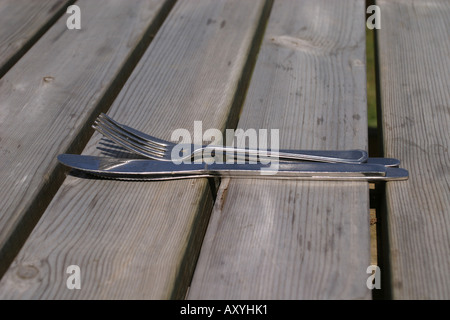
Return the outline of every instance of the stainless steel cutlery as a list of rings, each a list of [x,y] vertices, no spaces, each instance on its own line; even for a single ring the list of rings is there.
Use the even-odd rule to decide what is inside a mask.
[[[400,160],[391,158],[369,158],[366,152],[361,150],[326,151],[316,150],[281,150],[277,152],[266,151],[263,155],[255,149],[213,146],[191,146],[193,151],[183,157],[179,163],[172,162],[171,153],[176,144],[171,142],[156,138],[130,127],[119,123],[105,114],[101,114],[97,119],[93,127],[108,138],[124,148],[148,159],[124,159],[83,155],[64,154],[58,155],[58,160],[64,165],[99,177],[123,180],[164,180],[209,177],[257,178],[268,179],[314,180],[353,181],[387,181],[408,179],[408,171],[399,167]],[[211,163],[192,161],[194,155],[211,149],[225,153],[228,157],[233,156],[236,160],[246,156],[264,158],[271,161],[235,161],[223,163],[219,161]]]

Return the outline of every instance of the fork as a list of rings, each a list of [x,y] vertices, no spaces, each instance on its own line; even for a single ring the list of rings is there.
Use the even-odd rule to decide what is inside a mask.
[[[341,150],[337,151],[327,150],[281,150],[277,151],[265,150],[262,153],[261,150],[223,146],[205,145],[201,146],[192,144],[183,145],[156,138],[130,127],[120,123],[103,113],[101,113],[92,127],[103,135],[124,148],[130,151],[150,159],[162,161],[174,161],[172,154],[174,151],[177,156],[176,161],[182,161],[191,158],[198,154],[208,151],[212,154],[215,152],[224,152],[228,154],[232,153],[238,155],[242,154],[252,156],[258,156],[266,158],[277,158],[283,160],[300,160],[335,163],[352,163],[354,164],[366,162],[368,158],[367,152],[363,150]],[[178,156],[181,150],[184,154],[183,156]]]

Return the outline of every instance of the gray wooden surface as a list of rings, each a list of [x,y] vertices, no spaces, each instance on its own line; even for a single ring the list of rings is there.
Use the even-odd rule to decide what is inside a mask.
[[[370,299],[372,294],[366,286],[366,269],[370,265],[369,222],[369,191],[367,183],[304,182],[234,180],[222,180],[218,195],[189,293],[189,299]],[[280,148],[329,149],[367,148],[365,45],[365,12],[364,1],[275,1],[238,127],[243,128],[280,129]]]
[[[389,249],[387,251],[391,272],[390,276],[393,299],[450,299],[450,218],[450,160],[449,156],[450,94],[450,1],[435,1],[377,1],[382,13],[382,24],[378,34],[378,53],[380,65],[381,99],[385,156],[401,158],[404,167],[410,171],[410,179],[404,183],[387,183],[387,225]]]
[[[0,297],[5,298],[74,299],[131,298],[183,298],[191,277],[213,202],[210,186],[206,179],[147,183],[92,180],[69,176],[64,182],[11,267],[0,282]],[[185,128],[192,132],[195,120],[203,121],[203,128],[224,128],[239,110],[233,110],[243,89],[241,88],[256,36],[261,33],[268,7],[264,1],[177,1],[174,7],[117,98],[108,113],[118,120],[164,139],[170,139],[174,129]],[[68,290],[65,285],[67,277],[66,267],[73,264],[79,265],[82,273],[82,290]],[[111,153],[108,142],[95,133],[84,150],[85,154]],[[103,24],[109,21],[117,25],[117,20],[104,19]]]
[[[65,16],[58,20],[53,26],[0,81],[0,198],[2,204],[0,208],[0,275],[4,272],[63,180],[63,168],[57,165],[56,155],[67,151],[80,152],[89,137],[93,113],[108,107],[132,67],[131,60],[136,58],[149,29],[160,13],[165,1],[134,0],[129,2],[90,1],[82,0],[77,3],[83,11],[82,30],[67,30]]]
[[[0,77],[2,77],[7,71],[39,38],[55,21],[64,12],[66,7],[75,1],[65,0],[42,0],[38,1],[20,0],[2,0],[0,3]]]
[[[0,231],[0,299],[372,299],[372,292],[367,287],[367,268],[371,263],[369,193],[368,183],[340,182],[302,182],[224,179],[220,181],[202,179],[148,183],[98,180],[71,172],[57,163],[56,156],[64,152],[127,157],[132,156],[89,128],[98,114],[104,111],[118,120],[163,139],[169,139],[176,128],[194,132],[194,121],[202,121],[202,131],[212,128],[270,129],[279,129],[281,148],[310,149],[367,149],[366,71],[365,60],[365,0],[288,0],[181,0],[75,1],[82,11],[82,30],[67,30],[65,8],[72,0],[0,0]],[[449,299],[450,229],[449,137],[450,3],[445,0],[378,0],[381,11],[381,29],[376,31],[382,135],[385,157],[397,157],[411,174],[408,181],[386,183],[385,211],[378,213],[378,247],[384,297],[396,299]],[[69,290],[67,266],[80,266],[82,290]]]

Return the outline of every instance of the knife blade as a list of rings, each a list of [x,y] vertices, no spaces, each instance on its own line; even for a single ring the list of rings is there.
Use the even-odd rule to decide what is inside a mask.
[[[355,181],[380,181],[403,180],[408,179],[408,171],[391,165],[399,162],[394,159],[369,158],[367,162],[362,164],[354,164],[307,162],[284,162],[264,164],[260,163],[248,163],[242,164],[236,163],[230,164],[211,163],[187,163],[175,164],[171,162],[163,162],[154,160],[138,159],[123,159],[71,154],[62,154],[58,156],[59,162],[67,166],[99,177],[124,180],[164,180],[207,177],[261,178],[266,179],[320,180]],[[387,163],[387,166],[382,163]]]

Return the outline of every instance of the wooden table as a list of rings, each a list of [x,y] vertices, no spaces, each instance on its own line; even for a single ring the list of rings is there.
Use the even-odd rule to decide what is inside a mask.
[[[363,182],[303,182],[245,179],[223,179],[215,184],[207,179],[155,182],[122,182],[76,177],[56,161],[59,153],[105,154],[112,144],[90,127],[100,112],[106,112],[115,119],[160,138],[170,139],[173,131],[182,127],[192,132],[196,121],[202,121],[203,129],[279,129],[281,149],[368,149],[366,74],[366,1],[270,0],[129,0],[125,1],[93,0],[0,0],[0,240],[0,299],[263,299],[448,299],[450,295],[450,181],[448,148],[450,116],[450,3],[445,0],[376,0],[381,10],[381,28],[376,33],[380,142],[383,147],[382,156],[399,158],[410,173],[410,180],[373,185]],[[377,208],[377,259],[382,288],[369,290],[371,258],[370,207]],[[67,7],[75,3],[80,9],[80,29],[69,29]],[[80,289],[70,288],[71,266],[79,267]],[[377,194],[375,206],[370,195]]]

